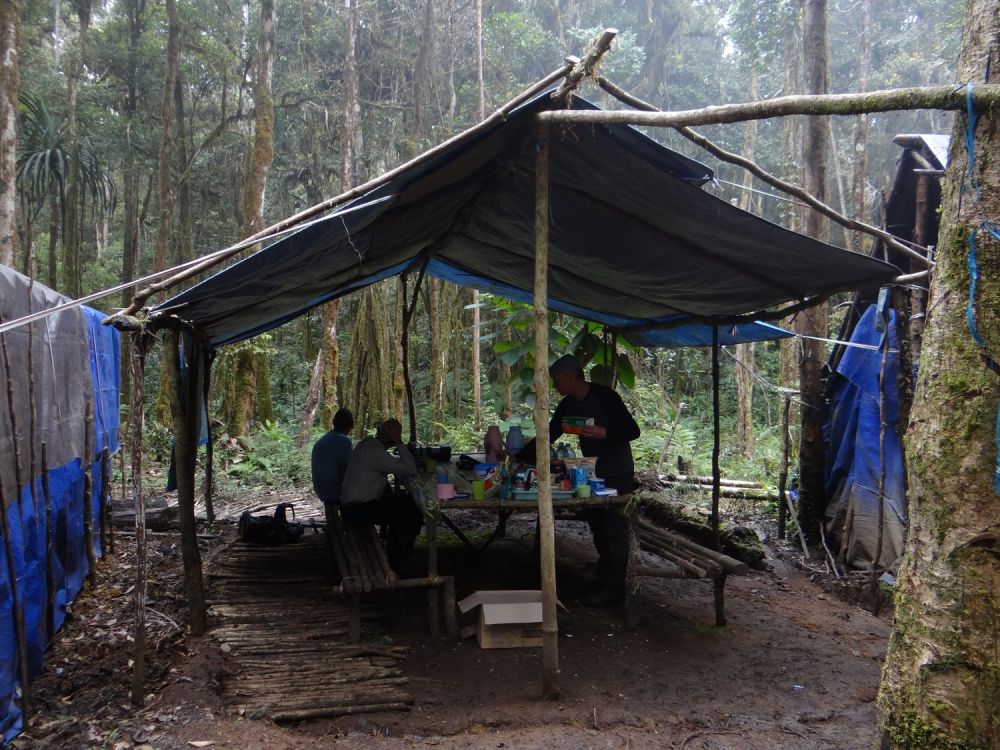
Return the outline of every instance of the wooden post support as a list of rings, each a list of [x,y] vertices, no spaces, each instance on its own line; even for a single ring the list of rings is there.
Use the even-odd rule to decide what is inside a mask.
[[[54,575],[54,525],[55,521],[52,510],[47,458],[47,442],[41,441],[41,475],[45,514],[46,582],[47,599],[46,604],[46,641],[50,642],[55,633],[55,626],[54,617],[56,590],[57,586]]]
[[[108,447],[104,444],[101,454],[101,490],[99,504],[99,532],[102,556],[108,555],[108,536],[110,525],[110,485],[111,479],[110,456]]]
[[[88,566],[87,578],[91,587],[96,586],[96,557],[94,545],[93,514],[94,505],[93,498],[93,456],[94,434],[94,404],[92,396],[88,396],[85,409],[85,427],[84,454],[82,458],[82,466],[84,473],[83,524]]]
[[[788,471],[789,447],[789,422],[790,396],[786,393],[783,399],[782,422],[782,456],[781,460],[778,487],[779,494],[778,517],[777,523],[778,527],[777,532],[778,539],[785,540],[786,510],[786,490]]]
[[[536,436],[536,466],[538,482],[538,509],[543,615],[542,631],[543,699],[557,700],[560,693],[558,678],[558,635],[554,540],[554,521],[551,493],[549,424],[548,327],[547,280],[549,217],[548,193],[549,189],[549,149],[548,128],[543,124],[537,124],[536,129],[535,183],[535,226],[534,305],[535,351],[534,387],[535,395],[534,420]]]
[[[215,357],[213,352],[204,357],[204,389],[203,394],[206,410],[206,430],[207,438],[205,460],[205,475],[204,498],[206,513],[206,519],[209,524],[214,524],[215,520],[214,505],[214,439],[210,415],[208,414],[212,367]]]
[[[146,637],[145,620],[146,573],[147,565],[145,526],[145,506],[142,494],[141,468],[143,424],[143,389],[145,358],[153,339],[143,331],[132,332],[131,360],[132,384],[132,396],[129,413],[130,421],[131,484],[132,500],[134,509],[136,554],[135,565],[135,583],[133,591],[134,622],[133,645],[133,670],[130,699],[134,705],[142,705],[144,697]]]
[[[712,394],[713,416],[712,487],[712,501],[711,522],[714,548],[721,551],[721,541],[719,525],[720,469],[719,463],[720,453],[720,378],[719,355],[719,332],[717,324],[712,327]]]
[[[201,394],[198,384],[198,374],[204,359],[190,341],[182,343],[181,334],[171,331],[164,353],[168,366],[175,441],[174,447],[177,481],[178,513],[183,564],[185,596],[187,600],[190,632],[193,636],[201,635],[207,628],[207,615],[194,509],[197,442],[198,404]],[[186,378],[182,377],[181,362],[183,356]]]

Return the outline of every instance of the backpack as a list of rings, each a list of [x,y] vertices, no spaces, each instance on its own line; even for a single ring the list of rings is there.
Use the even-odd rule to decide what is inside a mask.
[[[242,541],[250,543],[276,545],[292,543],[298,540],[302,536],[304,529],[298,522],[289,522],[286,518],[285,511],[290,508],[294,519],[294,507],[292,503],[282,503],[277,505],[273,514],[269,516],[255,516],[246,511],[241,514],[238,524],[239,537]]]

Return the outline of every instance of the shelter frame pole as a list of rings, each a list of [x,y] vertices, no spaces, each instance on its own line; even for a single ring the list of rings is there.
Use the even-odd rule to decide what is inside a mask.
[[[719,521],[719,503],[721,484],[721,477],[719,461],[720,455],[720,376],[719,353],[719,327],[716,323],[712,328],[712,376],[713,398],[713,441],[712,464],[712,512],[711,519],[714,548],[720,552],[722,548]],[[727,574],[724,572],[713,580],[713,586],[716,626],[721,627],[726,624],[724,609],[724,590]]]
[[[408,299],[407,282],[408,274],[404,272],[401,277],[404,304],[401,337],[402,365],[409,418],[409,443],[415,443],[417,438],[416,429],[416,418],[412,382],[410,374],[408,357],[409,325],[415,311],[419,295],[420,288],[430,259],[426,258],[422,264],[414,288],[412,302]]]
[[[130,364],[133,382],[131,403],[129,412],[130,422],[131,491],[134,510],[136,555],[135,568],[135,583],[133,591],[134,623],[133,652],[133,672],[130,690],[130,701],[136,706],[142,705],[144,696],[146,638],[145,617],[145,605],[147,570],[145,509],[141,480],[144,393],[143,388],[146,354],[155,339],[142,329],[131,333],[132,340]]]
[[[782,454],[778,485],[779,498],[777,527],[777,539],[784,540],[786,536],[785,527],[787,521],[786,508],[786,491],[788,471],[789,449],[789,427],[790,395],[786,393],[783,397],[782,418]]]
[[[209,524],[214,524],[215,520],[214,503],[214,444],[211,420],[209,413],[212,364],[215,360],[215,351],[206,352],[204,359],[204,380],[203,397],[205,405],[206,429],[207,441],[206,446],[204,499],[206,511],[206,519]]]
[[[40,446],[41,456],[41,476],[45,515],[46,583],[47,596],[46,607],[46,644],[51,640],[55,632],[54,614],[55,610],[56,583],[54,576],[54,521],[49,480],[47,450],[47,441],[42,441]]]
[[[545,700],[559,699],[558,633],[554,543],[554,517],[551,498],[549,412],[547,274],[549,230],[549,137],[548,127],[540,121],[536,126],[535,181],[535,214],[534,218],[535,244],[534,285],[533,293],[535,349],[534,388],[536,397],[534,413],[537,476],[538,480],[538,514],[540,554],[540,571],[543,609],[542,638],[543,681],[541,694]]]
[[[92,396],[87,397],[85,411],[85,430],[84,453],[82,464],[84,476],[83,523],[88,569],[87,579],[92,588],[97,585],[96,555],[94,544],[93,513],[94,506],[93,497],[93,460],[94,404]]]
[[[889,344],[889,322],[887,314],[886,327],[881,344],[881,359],[878,379],[879,397],[879,454],[880,468],[878,494],[877,535],[875,553],[871,569],[871,592],[873,604],[872,612],[877,617],[879,613],[881,601],[879,595],[878,583],[879,575],[878,571],[883,549],[884,539],[885,494],[886,472],[886,435],[887,423],[885,399],[885,381]]]

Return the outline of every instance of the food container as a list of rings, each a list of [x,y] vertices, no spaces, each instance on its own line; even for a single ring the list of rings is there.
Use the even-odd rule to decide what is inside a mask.
[[[474,469],[474,475],[476,480],[483,480],[487,478],[491,471],[496,465],[495,463],[476,463]]]
[[[580,435],[584,426],[594,426],[594,418],[576,417],[563,417],[561,425],[563,433],[570,434]]]
[[[605,480],[600,478],[593,478],[589,480],[589,485],[592,493],[599,493],[605,489]]]

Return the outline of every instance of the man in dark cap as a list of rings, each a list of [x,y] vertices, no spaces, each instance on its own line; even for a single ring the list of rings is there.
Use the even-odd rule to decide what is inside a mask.
[[[595,470],[597,476],[604,479],[606,486],[617,490],[619,494],[628,494],[634,489],[634,466],[630,443],[641,435],[639,427],[616,391],[608,386],[586,380],[581,363],[574,355],[565,355],[554,362],[548,369],[555,388],[563,397],[557,406],[549,425],[549,442],[554,442],[563,435],[562,424],[566,417],[593,418],[593,424],[580,427],[578,436],[582,456],[597,458]],[[630,535],[629,521],[622,512],[613,508],[596,508],[588,511],[588,520],[599,556],[597,577],[582,602],[594,606],[611,606],[624,601]],[[531,441],[518,455],[525,460],[535,461],[535,441]]]
[[[362,524],[371,523],[388,527],[386,551],[391,566],[398,572],[401,565],[405,565],[414,548],[414,544],[423,524],[423,513],[408,493],[395,491],[388,481],[389,474],[399,479],[417,475],[415,460],[402,440],[402,425],[396,418],[390,418],[379,424],[375,435],[359,442],[352,453],[343,482],[341,494],[341,517],[348,523]],[[395,448],[398,457],[388,452]]]

